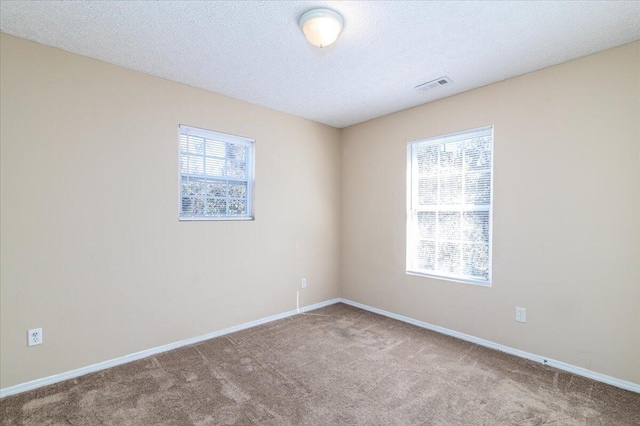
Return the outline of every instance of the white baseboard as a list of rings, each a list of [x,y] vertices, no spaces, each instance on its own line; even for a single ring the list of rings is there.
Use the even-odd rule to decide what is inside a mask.
[[[112,367],[199,342],[228,334],[330,305],[341,302],[362,309],[447,335],[530,360],[624,389],[640,393],[640,384],[619,379],[569,364],[526,352],[473,336],[386,311],[346,299],[337,298],[282,313],[192,338],[149,349],[66,372],[0,389],[0,398],[24,392]]]
[[[279,314],[260,319],[214,332],[145,350],[73,370],[39,379],[0,389],[0,398],[20,393],[88,374],[164,352],[235,332],[316,309],[340,302],[340,298],[336,298]]]
[[[621,388],[627,390],[640,393],[640,384],[635,383],[616,378],[580,367],[551,359],[499,344],[480,338],[421,321],[349,300],[341,297],[340,302],[365,310],[414,325],[457,338],[523,358],[530,360],[562,370]]]

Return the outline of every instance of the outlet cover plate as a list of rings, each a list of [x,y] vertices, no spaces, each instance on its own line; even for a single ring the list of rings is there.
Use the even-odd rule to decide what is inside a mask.
[[[301,281],[301,286],[302,288],[306,288],[307,284],[307,282],[306,278],[303,278]]]
[[[42,328],[38,328],[34,329],[28,330],[28,346],[40,345],[43,341],[42,334]]]
[[[516,320],[517,322],[526,323],[526,308],[524,308],[516,307]]]

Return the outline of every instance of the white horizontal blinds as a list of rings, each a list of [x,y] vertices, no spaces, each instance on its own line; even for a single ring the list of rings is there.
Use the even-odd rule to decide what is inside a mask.
[[[252,180],[252,141],[244,138],[180,125],[180,218],[246,218],[252,216],[251,202]]]
[[[490,279],[490,251],[492,156],[493,143],[492,126],[442,137],[411,143],[411,211],[408,241],[414,246],[407,251],[413,258],[408,262],[409,268],[414,272],[488,283]]]

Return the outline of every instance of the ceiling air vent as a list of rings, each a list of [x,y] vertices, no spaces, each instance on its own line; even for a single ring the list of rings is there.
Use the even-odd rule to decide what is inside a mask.
[[[425,92],[429,91],[433,89],[451,84],[452,82],[448,77],[444,76],[443,77],[424,83],[419,85],[415,87],[418,91]]]

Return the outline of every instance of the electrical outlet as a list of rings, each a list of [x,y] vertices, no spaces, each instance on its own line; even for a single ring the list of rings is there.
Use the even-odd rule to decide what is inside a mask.
[[[306,288],[307,284],[307,282],[306,278],[303,278],[301,281],[301,286],[302,288]]]
[[[36,328],[38,329],[34,329],[28,330],[28,346],[40,345],[43,341],[42,332],[42,328]]]
[[[517,322],[526,323],[526,309],[524,308],[516,307],[516,320]]]

